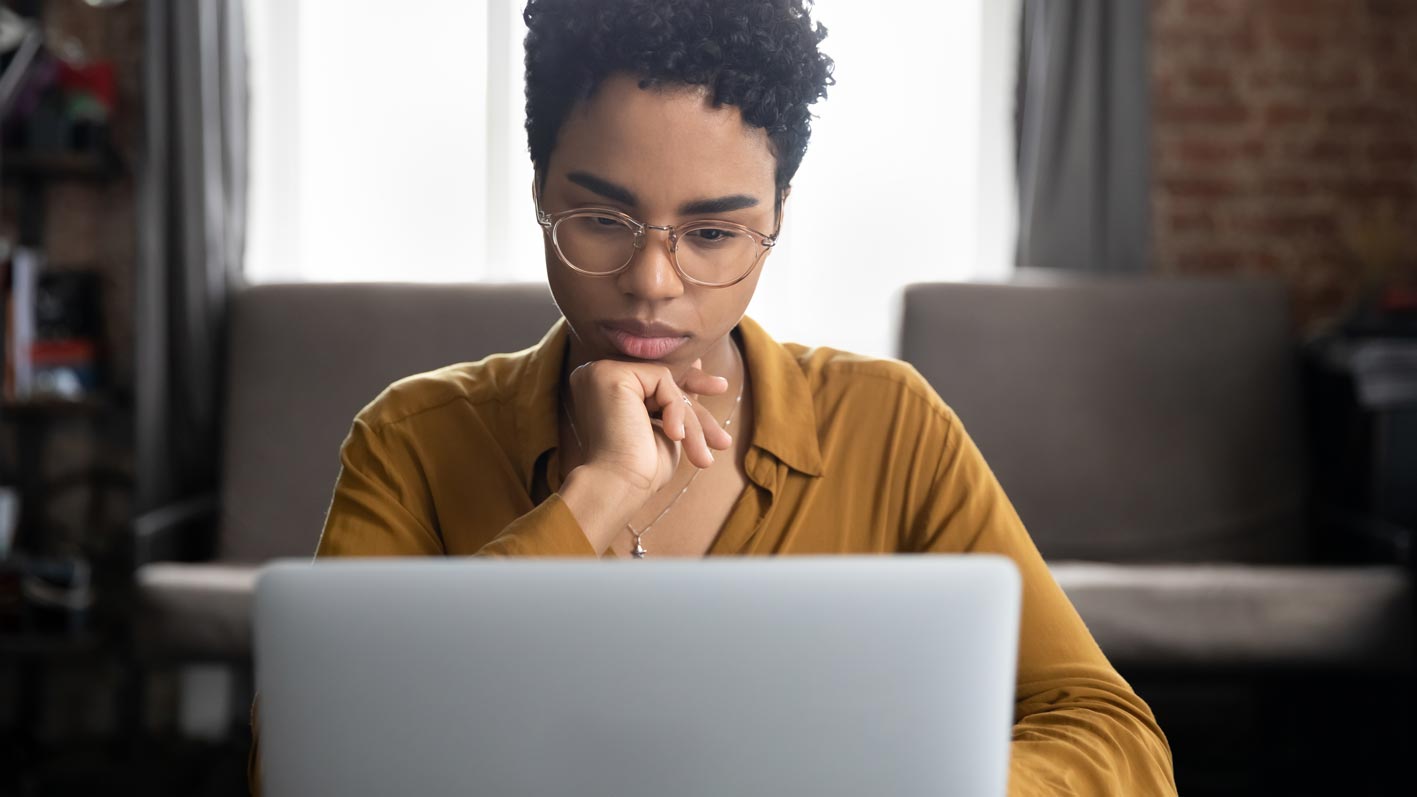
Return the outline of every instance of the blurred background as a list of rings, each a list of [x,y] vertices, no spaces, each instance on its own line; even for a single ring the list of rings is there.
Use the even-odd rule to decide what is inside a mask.
[[[1417,527],[1417,4],[1401,0],[904,0],[882,3],[818,0],[838,83],[821,105],[782,234],[749,312],[776,337],[911,361],[959,413],[1105,653],[1152,707],[1170,739],[1182,794],[1397,794],[1413,789],[1413,534]],[[521,3],[516,0],[7,0],[0,4],[0,360],[0,794],[243,794],[249,737],[251,580],[261,561],[313,553],[351,417],[387,383],[412,373],[533,344],[552,321],[522,126]]]

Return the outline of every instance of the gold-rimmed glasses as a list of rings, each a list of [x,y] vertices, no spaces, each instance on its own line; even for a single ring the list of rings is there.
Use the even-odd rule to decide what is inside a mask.
[[[575,272],[595,276],[611,276],[626,270],[637,251],[643,249],[649,229],[667,232],[671,264],[684,281],[703,287],[728,287],[745,279],[775,244],[778,230],[769,236],[741,224],[719,220],[696,220],[677,225],[648,225],[616,209],[601,207],[582,207],[550,214],[541,209],[538,201],[536,206],[537,220],[549,237],[560,260]]]

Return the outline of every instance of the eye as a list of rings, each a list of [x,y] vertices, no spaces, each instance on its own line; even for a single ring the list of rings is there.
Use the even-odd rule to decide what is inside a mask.
[[[692,231],[689,235],[704,243],[718,243],[725,242],[737,237],[737,234],[731,230],[718,228],[700,228]]]
[[[624,222],[614,216],[597,214],[587,214],[573,217],[567,220],[572,226],[565,228],[568,233],[574,230],[578,231],[582,234],[609,235],[618,235],[622,233],[627,233],[631,230]]]

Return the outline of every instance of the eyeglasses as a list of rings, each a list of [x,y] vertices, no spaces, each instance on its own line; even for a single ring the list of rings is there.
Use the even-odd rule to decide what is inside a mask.
[[[728,287],[745,279],[775,244],[777,233],[766,235],[740,224],[717,220],[698,220],[679,225],[648,225],[612,208],[586,207],[550,214],[541,209],[538,200],[536,206],[537,220],[549,236],[559,259],[575,272],[595,276],[612,276],[627,269],[636,252],[644,248],[648,229],[668,232],[670,260],[677,272],[686,282],[705,287]]]

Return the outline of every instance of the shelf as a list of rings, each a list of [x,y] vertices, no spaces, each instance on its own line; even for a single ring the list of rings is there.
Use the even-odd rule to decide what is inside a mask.
[[[14,629],[0,630],[0,652],[5,658],[20,657],[53,657],[89,655],[102,650],[106,641],[103,635],[94,630],[74,631],[34,631]]]
[[[9,414],[20,415],[87,414],[105,411],[113,407],[115,403],[112,398],[104,395],[96,395],[77,399],[67,399],[55,397],[44,397],[28,399],[0,401],[0,419]]]

